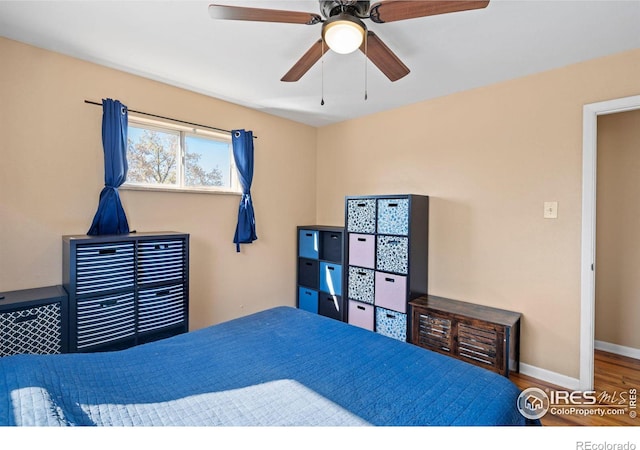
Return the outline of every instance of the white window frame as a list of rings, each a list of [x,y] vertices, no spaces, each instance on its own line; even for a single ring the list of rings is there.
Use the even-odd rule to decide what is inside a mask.
[[[222,194],[242,195],[242,190],[239,180],[231,144],[232,140],[230,134],[196,127],[190,127],[170,122],[151,119],[130,114],[128,118],[128,125],[136,127],[179,135],[178,164],[176,178],[176,185],[132,182],[126,181],[118,189],[171,192],[178,192]],[[185,186],[184,181],[186,140],[187,136],[202,137],[229,144],[230,176],[230,186]]]

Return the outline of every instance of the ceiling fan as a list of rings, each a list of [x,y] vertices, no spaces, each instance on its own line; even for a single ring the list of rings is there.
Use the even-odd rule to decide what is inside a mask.
[[[395,81],[407,75],[410,71],[405,65],[374,32],[367,29],[362,19],[368,19],[379,24],[434,15],[485,8],[490,0],[390,0],[378,2],[370,6],[370,1],[350,0],[319,0],[321,14],[292,11],[256,8],[211,4],[208,9],[211,17],[215,19],[286,23],[309,25],[322,24],[321,36],[280,80],[287,82],[298,81],[322,56],[328,49],[345,54],[360,49],[391,81]]]

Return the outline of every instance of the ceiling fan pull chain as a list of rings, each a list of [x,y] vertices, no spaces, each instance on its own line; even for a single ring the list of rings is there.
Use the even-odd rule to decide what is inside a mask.
[[[321,106],[323,106],[325,102],[324,101],[324,39],[322,39],[321,63]]]
[[[364,98],[365,102],[368,98],[368,84],[367,67],[368,67],[367,63],[368,57],[367,53],[368,49],[368,33],[369,32],[365,31],[364,41],[365,51],[365,75]]]

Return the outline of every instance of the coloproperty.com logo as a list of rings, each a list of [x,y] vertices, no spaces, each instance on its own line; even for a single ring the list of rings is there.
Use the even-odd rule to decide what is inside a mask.
[[[611,393],[604,391],[599,393],[595,391],[571,391],[542,389],[531,387],[522,391],[517,400],[517,406],[521,414],[528,419],[540,419],[548,413],[555,415],[608,416],[616,416],[627,415],[631,418],[636,418],[637,414],[636,408],[637,404],[637,389],[633,388],[626,391],[615,391]]]

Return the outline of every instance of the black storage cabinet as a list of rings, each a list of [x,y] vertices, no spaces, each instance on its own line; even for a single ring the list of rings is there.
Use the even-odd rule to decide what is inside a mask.
[[[63,236],[63,285],[69,295],[69,352],[105,351],[125,348],[182,333],[188,331],[189,253],[189,234],[174,232],[148,232],[119,235],[94,236],[76,235]]]
[[[344,308],[343,293],[344,275],[343,271],[344,265],[344,228],[335,226],[313,225],[297,226],[297,307],[315,313],[341,321],[345,321],[346,315]]]
[[[59,285],[14,291],[0,292],[0,356],[6,356],[18,354],[51,354],[66,353],[68,346],[68,336],[67,311],[68,299],[66,291]]]

